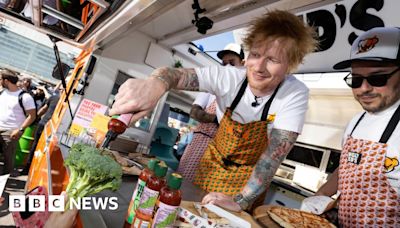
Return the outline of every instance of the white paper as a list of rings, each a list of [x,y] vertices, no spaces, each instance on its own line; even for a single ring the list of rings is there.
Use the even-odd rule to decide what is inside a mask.
[[[6,183],[10,175],[11,174],[8,174],[0,176],[0,196],[2,196],[4,190],[6,185]]]
[[[327,175],[326,173],[322,172],[318,169],[313,167],[302,165],[296,165],[294,174],[293,179],[293,183],[294,183],[300,186],[313,191],[316,192],[322,184]]]
[[[303,200],[300,210],[308,212],[319,215],[330,209],[333,205],[334,200],[331,198],[327,196],[311,196],[313,197],[309,197]]]
[[[230,221],[231,228],[232,227],[247,228],[251,228],[251,224],[245,220],[239,217],[234,215],[223,209],[215,205],[211,204],[207,204],[203,206],[205,207],[219,216],[225,218]]]

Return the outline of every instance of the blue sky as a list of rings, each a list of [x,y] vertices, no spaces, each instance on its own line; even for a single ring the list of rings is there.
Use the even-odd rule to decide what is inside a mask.
[[[233,32],[227,32],[225,33],[224,33],[212,36],[206,38],[193,41],[193,43],[197,45],[197,46],[202,45],[204,49],[205,52],[217,60],[220,61],[216,55],[218,51],[223,49],[228,43],[232,43],[235,42],[234,39]]]

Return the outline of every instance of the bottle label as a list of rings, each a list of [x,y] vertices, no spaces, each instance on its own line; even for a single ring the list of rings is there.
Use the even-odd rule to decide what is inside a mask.
[[[133,222],[132,227],[137,228],[148,228],[150,227],[150,223],[147,221],[142,220],[136,217],[134,220],[134,224]]]
[[[178,206],[173,206],[165,204],[161,202],[158,203],[158,208],[154,217],[152,225],[152,228],[172,228],[175,222],[177,216],[178,210]]]
[[[130,121],[133,115],[131,114],[124,114],[120,115],[116,118],[121,121],[127,126],[129,126]]]
[[[152,190],[146,186],[144,189],[140,202],[140,203],[138,210],[143,214],[152,216],[154,208],[157,200],[158,198],[159,192],[157,191]]]
[[[134,218],[136,213],[136,209],[137,209],[140,203],[140,200],[144,190],[146,183],[146,182],[140,179],[138,179],[138,182],[135,189],[130,202],[128,209],[128,214],[126,220],[129,224],[132,224]]]

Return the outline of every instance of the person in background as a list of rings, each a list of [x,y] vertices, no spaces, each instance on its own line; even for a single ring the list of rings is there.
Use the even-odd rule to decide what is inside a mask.
[[[335,65],[334,69],[343,69],[351,67],[351,73],[344,78],[348,86],[352,88],[353,96],[360,104],[364,110],[353,118],[348,125],[344,134],[344,143],[340,159],[339,167],[331,176],[327,183],[320,188],[316,194],[330,196],[340,191],[339,206],[339,223],[344,227],[399,227],[400,221],[400,168],[399,164],[400,152],[400,127],[398,123],[400,119],[400,28],[387,28],[374,28],[360,35],[352,44],[349,60],[343,61]]]
[[[26,117],[19,101],[19,95],[23,91],[16,86],[18,79],[16,73],[10,70],[5,69],[0,72],[0,83],[5,90],[0,94],[0,103],[2,107],[0,110],[0,147],[5,159],[5,171],[12,176],[18,176],[18,172],[14,168],[14,162],[17,142],[26,128],[35,120],[36,116],[35,104],[33,98],[27,93],[22,94],[22,104],[26,112]]]
[[[315,30],[306,24],[298,17],[286,11],[275,10],[269,12],[252,22],[248,34],[244,40],[244,46],[248,49],[249,54],[245,62],[245,68],[214,66],[202,68],[189,69],[157,68],[148,79],[129,79],[120,88],[110,114],[133,113],[132,121],[136,121],[154,108],[161,97],[171,89],[198,91],[205,91],[216,95],[217,105],[222,111],[216,115],[220,125],[214,138],[209,144],[201,160],[194,182],[197,186],[210,193],[203,198],[203,203],[213,203],[230,210],[237,211],[250,208],[254,201],[262,195],[269,186],[278,167],[293,146],[303,126],[308,103],[308,88],[291,74],[303,60],[305,55],[315,50],[317,45]]]
[[[243,50],[239,44],[233,43],[229,43],[229,44],[225,46],[225,48],[217,53],[218,58],[222,61],[222,65],[225,66],[233,66],[240,67],[244,65],[244,54]]]
[[[29,77],[23,77],[21,81],[21,86],[20,88],[25,91],[30,92],[31,92],[31,91],[36,89],[36,87],[32,86],[32,79]]]
[[[43,104],[47,101],[45,100],[50,97],[46,97],[46,93],[47,95],[48,93],[44,87],[39,87],[31,91],[32,94],[38,109],[43,106]],[[40,117],[39,114],[38,117]]]
[[[29,173],[30,165],[31,165],[36,147],[46,124],[51,118],[57,105],[60,98],[60,94],[63,90],[61,83],[59,83],[55,86],[53,94],[49,95],[50,96],[46,101],[43,106],[39,109],[37,115],[42,118],[38,122],[34,137],[34,141],[33,141],[31,149],[29,153],[29,157],[27,161],[27,163],[21,173],[22,175],[26,175]]]
[[[217,108],[215,96],[209,93],[200,93],[196,98],[192,106],[190,113],[190,117],[200,122],[199,125],[194,129],[192,142],[187,146],[180,161],[177,172],[181,174],[187,181],[193,182],[201,158],[210,141],[214,137],[218,127],[218,123],[216,115],[216,108]],[[217,53],[217,56],[221,59],[223,67],[228,65],[238,67],[242,67],[244,62],[244,53],[240,45],[234,43],[230,43],[222,50]]]
[[[180,134],[179,140],[177,144],[177,152],[176,150],[178,160],[180,160],[181,157],[184,152],[186,147],[190,144],[193,138],[193,132],[191,128],[189,127],[184,127],[180,129],[179,136]]]

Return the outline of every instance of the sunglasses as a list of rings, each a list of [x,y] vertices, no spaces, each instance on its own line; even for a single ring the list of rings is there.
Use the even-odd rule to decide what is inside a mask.
[[[350,72],[344,79],[344,80],[349,87],[354,88],[359,88],[363,84],[364,78],[371,86],[376,87],[381,87],[386,85],[389,78],[395,74],[396,72],[400,70],[400,67],[390,73],[385,74],[381,74],[371,75],[367,77],[357,76],[353,76]]]

